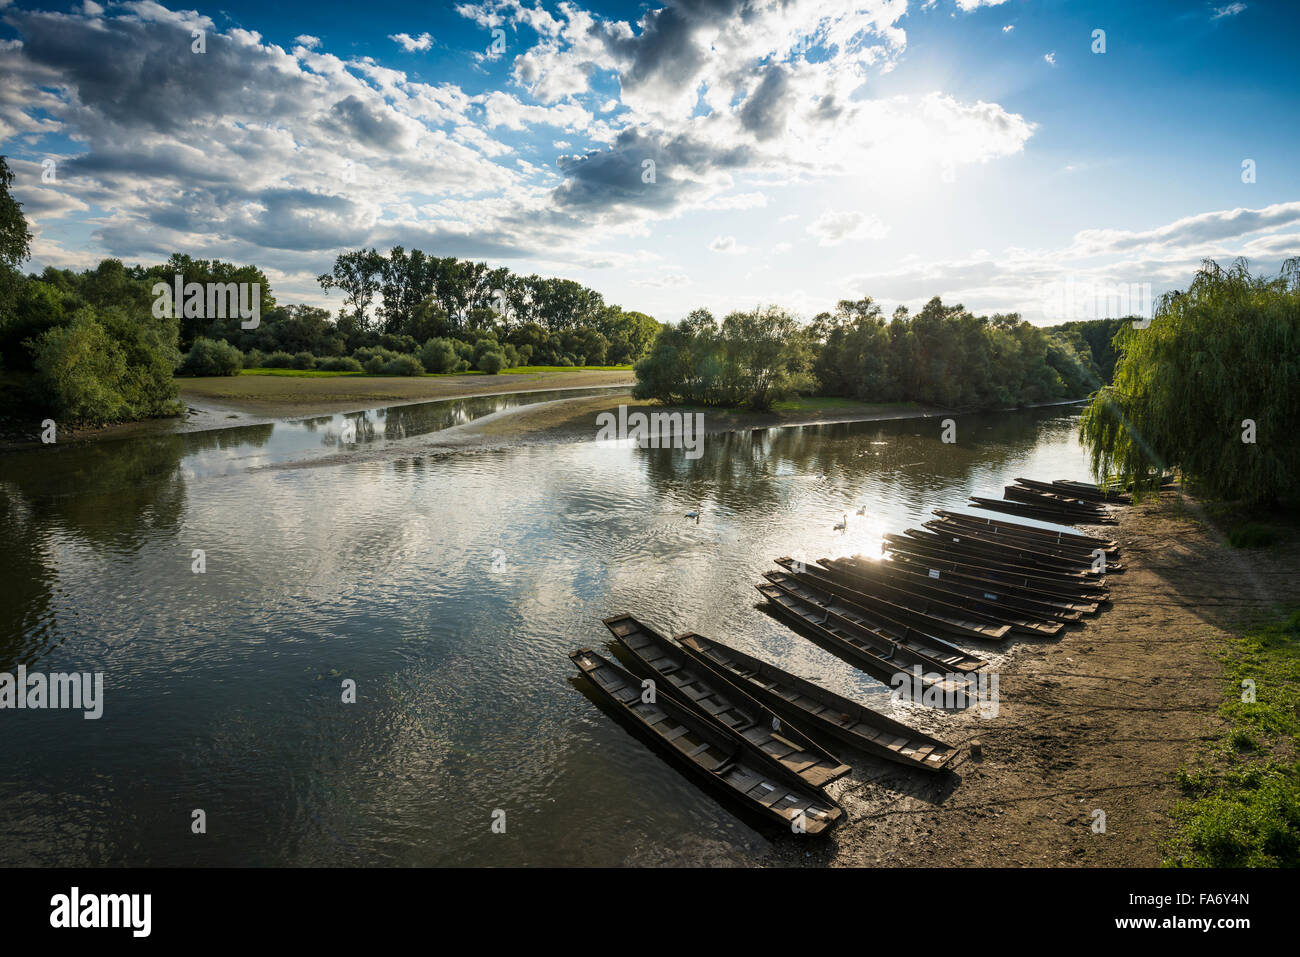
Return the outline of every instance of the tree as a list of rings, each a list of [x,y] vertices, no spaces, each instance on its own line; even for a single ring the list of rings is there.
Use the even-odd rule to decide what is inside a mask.
[[[379,288],[384,262],[383,257],[373,248],[343,252],[336,257],[331,273],[321,274],[317,280],[325,292],[338,287],[344,294],[344,302],[340,312],[339,328],[350,341],[366,332],[370,329],[370,311]]]
[[[1296,408],[1300,408],[1300,258],[1288,259],[1277,277],[1252,276],[1243,258],[1226,270],[1206,260],[1186,292],[1163,295],[1147,328],[1124,328],[1115,339],[1121,354],[1112,384],[1100,390],[1081,418],[1080,433],[1090,449],[1092,469],[1097,477],[1116,476],[1121,485],[1134,484],[1138,491],[1155,488],[1164,469],[1178,468],[1213,497],[1262,503],[1293,499],[1300,493],[1300,446],[1292,432]]]

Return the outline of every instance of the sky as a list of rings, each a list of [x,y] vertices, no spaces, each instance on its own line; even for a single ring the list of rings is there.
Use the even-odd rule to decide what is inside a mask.
[[[1271,273],[1300,250],[1300,59],[1294,56],[1300,5],[1278,2],[1065,2],[1061,0],[663,0],[641,3],[474,0],[448,4],[228,2],[192,9],[149,1],[46,3],[0,0],[0,144],[35,236],[29,268],[86,268],[109,256],[131,263],[158,263],[174,252],[262,266],[280,301],[340,307],[315,281],[342,250],[396,245],[584,282],[613,302],[673,322],[698,306],[722,314],[774,303],[807,318],[849,297],[917,308],[935,295],[981,314],[1013,311],[1038,324],[1147,311],[1150,297],[1187,285],[1201,260],[1246,257],[1255,271]]]

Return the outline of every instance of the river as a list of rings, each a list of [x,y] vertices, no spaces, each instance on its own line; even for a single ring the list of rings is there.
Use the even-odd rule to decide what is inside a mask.
[[[754,585],[778,554],[879,553],[880,535],[919,525],[934,507],[960,507],[970,493],[993,495],[1015,476],[1086,478],[1086,456],[1076,437],[1077,410],[1056,408],[958,417],[956,444],[943,444],[937,418],[829,425],[710,435],[698,460],[680,450],[607,447],[590,442],[434,453],[428,447],[440,429],[533,400],[527,396],[408,405],[350,417],[368,454],[353,461],[334,457],[345,416],[13,452],[0,457],[0,671],[103,672],[103,715],[95,721],[69,710],[0,710],[0,865],[599,865],[761,859],[769,844],[595,707],[576,687],[568,652],[608,641],[601,618],[630,611],[668,633],[693,630],[743,647],[838,691],[888,710],[888,688],[793,633],[760,610]],[[356,703],[343,703],[344,681],[356,682]],[[207,833],[193,833],[196,810],[202,810]]]

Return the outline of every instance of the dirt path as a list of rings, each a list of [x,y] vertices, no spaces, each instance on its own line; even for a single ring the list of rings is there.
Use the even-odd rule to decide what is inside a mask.
[[[976,710],[945,714],[917,707],[901,717],[951,742],[980,742],[979,754],[964,750],[954,773],[936,781],[873,761],[831,788],[849,815],[821,853],[783,841],[773,850],[780,863],[921,866],[1157,866],[1169,824],[1168,810],[1179,797],[1175,775],[1222,726],[1217,711],[1224,686],[1216,657],[1225,636],[1253,617],[1277,613],[1282,604],[1300,605],[1300,549],[1294,540],[1256,552],[1231,549],[1166,496],[1165,501],[1124,510],[1121,526],[1109,531],[1120,543],[1125,572],[1109,577],[1112,605],[1055,641],[1013,643],[1000,663],[1000,705],[996,717],[982,718]],[[1105,812],[1105,833],[1093,833],[1093,810]]]

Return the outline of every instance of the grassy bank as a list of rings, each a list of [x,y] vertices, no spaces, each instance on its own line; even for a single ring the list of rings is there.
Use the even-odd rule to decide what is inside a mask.
[[[379,406],[496,393],[548,389],[632,386],[634,377],[630,369],[522,367],[491,375],[480,372],[413,376],[374,375],[354,372],[323,372],[316,370],[265,369],[248,370],[237,376],[177,379],[183,400],[192,406],[204,409],[233,410],[250,415],[273,418],[351,411]]]
[[[408,378],[403,376],[391,376],[366,372],[346,371],[328,371],[313,369],[306,370],[283,368],[254,368],[241,370],[239,376],[271,376],[295,378],[329,378],[333,377],[370,378]],[[525,375],[543,373],[559,373],[593,371],[631,371],[633,367],[629,365],[613,365],[609,366],[525,366],[503,369],[497,374],[504,375]],[[457,378],[467,376],[484,376],[488,374],[477,370],[458,373],[424,373],[414,378]]]
[[[1178,772],[1185,797],[1172,811],[1178,830],[1167,849],[1166,865],[1220,867],[1265,866],[1300,866],[1300,763],[1295,746],[1300,735],[1300,613],[1299,609],[1285,619],[1254,628],[1231,640],[1223,655],[1226,683],[1220,714],[1228,722],[1222,737],[1195,769]]]

